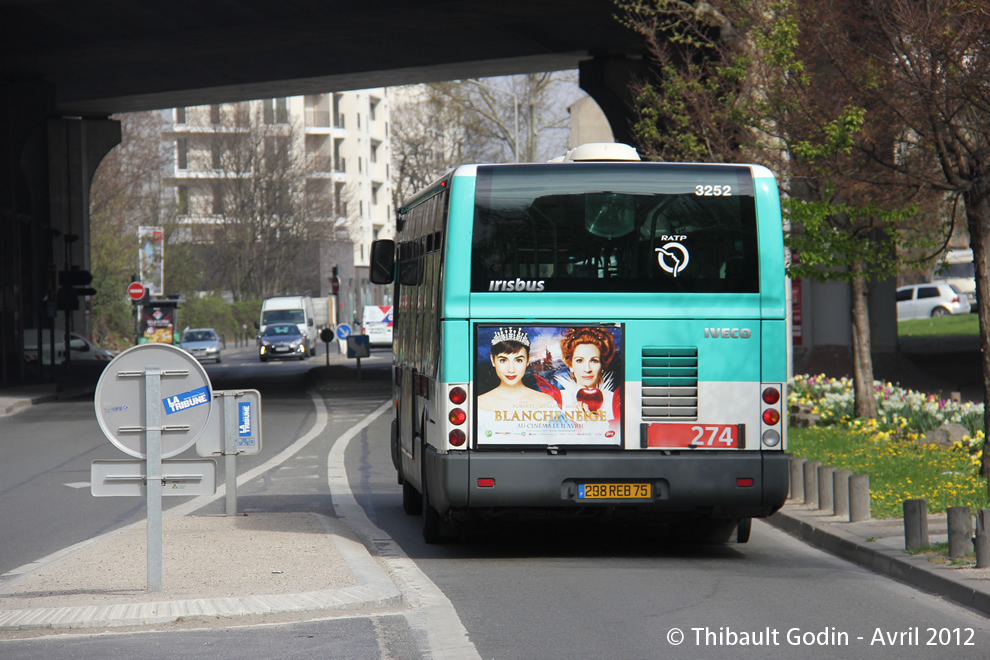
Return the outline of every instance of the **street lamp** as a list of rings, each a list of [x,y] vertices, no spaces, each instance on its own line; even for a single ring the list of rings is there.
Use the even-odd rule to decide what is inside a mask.
[[[518,96],[514,93],[489,84],[477,80],[471,79],[467,81],[476,85],[507,94],[513,97],[514,101],[514,110],[515,132],[514,150],[515,162],[519,164],[519,105],[520,105]]]

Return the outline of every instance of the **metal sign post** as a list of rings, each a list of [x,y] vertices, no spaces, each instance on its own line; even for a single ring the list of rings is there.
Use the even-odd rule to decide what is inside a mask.
[[[225,512],[228,517],[237,515],[236,480],[236,442],[237,412],[235,408],[235,397],[223,396],[224,431],[225,483],[226,487],[225,498]]]
[[[145,371],[146,456],[147,548],[147,570],[148,592],[157,593],[163,591],[162,565],[162,503],[161,410],[161,369],[157,366],[146,366]]]
[[[144,474],[135,474],[134,465],[118,466],[94,463],[91,469],[91,491],[94,496],[133,495],[133,483],[143,483],[147,506],[147,558],[148,592],[162,592],[162,505],[163,487],[170,478],[165,468],[181,469],[162,460],[180,453],[195,443],[206,427],[212,408],[211,388],[208,376],[197,360],[183,350],[167,344],[143,344],[124,351],[110,362],[101,375],[94,397],[95,412],[101,429],[111,442],[127,454],[144,460]],[[173,475],[171,479],[178,494],[191,494],[188,490],[209,487],[215,492],[215,465],[196,464],[194,473]],[[163,415],[169,415],[171,423],[163,423]]]
[[[361,357],[370,357],[370,341],[368,335],[351,335],[347,337],[347,358],[356,358],[357,362],[357,380],[361,381]]]
[[[226,516],[237,515],[236,487],[236,455],[241,454],[257,454],[261,447],[261,394],[256,390],[213,391],[213,397],[222,401],[220,409],[215,409],[208,420],[206,432],[199,438],[196,447],[197,453],[202,456],[210,456],[221,455],[225,457],[226,509]]]

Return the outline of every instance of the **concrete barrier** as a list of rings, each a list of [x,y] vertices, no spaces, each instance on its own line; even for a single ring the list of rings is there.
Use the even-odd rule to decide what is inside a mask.
[[[828,466],[822,465],[817,468],[818,499],[817,506],[818,510],[833,510],[833,482],[832,475],[836,469],[834,466]]]
[[[948,552],[950,558],[964,557],[973,547],[973,539],[972,518],[969,507],[947,507],[948,543]]]
[[[805,462],[805,458],[792,456],[789,459],[789,472],[790,478],[789,499],[804,501],[803,465]]]
[[[863,474],[854,474],[850,476],[849,485],[849,522],[855,522],[871,519],[871,506],[869,482],[869,475]]]
[[[903,501],[903,519],[906,550],[915,550],[929,545],[929,540],[927,520],[927,504],[925,499],[912,499]]]
[[[990,568],[990,510],[986,509],[977,510],[976,521],[975,548],[977,568]]]
[[[852,474],[852,470],[838,469],[832,473],[833,485],[833,514],[836,516],[849,517],[849,498],[850,478]]]
[[[804,503],[817,508],[817,499],[818,495],[817,480],[817,467],[822,463],[819,461],[806,461],[803,465],[803,477]]]

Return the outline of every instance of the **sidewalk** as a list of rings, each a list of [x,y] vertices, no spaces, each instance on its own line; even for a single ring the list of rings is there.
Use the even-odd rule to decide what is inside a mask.
[[[809,544],[875,572],[895,579],[917,588],[946,598],[990,617],[990,568],[958,567],[932,562],[926,555],[910,555],[905,552],[904,528],[902,519],[871,520],[858,522],[844,522],[844,518],[829,515],[828,511],[813,509],[808,505],[791,500],[779,511],[768,519],[769,523]],[[946,514],[928,515],[929,542],[933,544],[948,542]]]
[[[69,548],[0,577],[0,639],[31,637],[51,631],[121,629],[181,622],[201,626],[217,620],[263,623],[277,622],[304,612],[313,616],[390,610],[402,604],[402,595],[382,567],[342,521],[312,513],[281,513],[231,516],[166,516],[163,522],[162,593],[148,593],[146,526],[144,522]]]

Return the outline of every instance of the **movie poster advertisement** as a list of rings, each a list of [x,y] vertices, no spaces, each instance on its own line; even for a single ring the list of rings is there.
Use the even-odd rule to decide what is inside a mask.
[[[163,255],[164,249],[164,231],[162,227],[144,226],[138,226],[139,252],[139,274],[140,280],[150,291],[152,296],[159,296],[164,295],[163,278],[164,259]]]
[[[175,307],[143,307],[141,315],[141,343],[165,343],[170,344],[174,343],[174,333]]]
[[[478,445],[564,445],[615,446],[621,444],[622,398],[624,380],[622,327],[615,325],[535,326],[502,325],[477,327],[477,358],[474,387]]]

